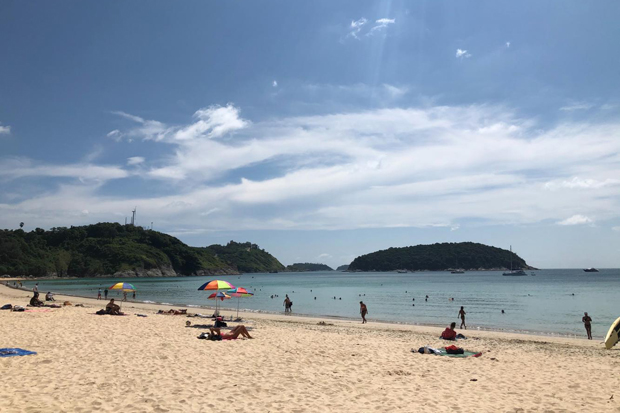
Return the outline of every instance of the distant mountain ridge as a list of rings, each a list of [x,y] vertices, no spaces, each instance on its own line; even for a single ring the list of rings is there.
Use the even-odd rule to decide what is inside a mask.
[[[51,276],[89,277],[100,276],[133,277],[189,276],[238,274],[242,272],[265,272],[283,270],[284,266],[273,256],[252,243],[229,242],[226,246],[192,247],[169,235],[135,226],[115,223],[99,223],[85,226],[52,228],[48,231],[38,228],[30,232],[20,230],[0,230],[0,274],[23,276],[32,275],[36,277]]]
[[[286,267],[285,271],[294,272],[320,271],[333,271],[333,269],[325,264],[315,263],[295,263]]]
[[[420,271],[424,270],[433,271],[441,271],[459,268],[467,270],[503,270],[510,269],[512,255],[512,268],[530,270],[535,268],[530,266],[518,255],[507,250],[478,243],[468,242],[460,243],[439,243],[428,245],[420,245],[382,250],[357,257],[349,266],[348,271],[392,271],[399,270]]]

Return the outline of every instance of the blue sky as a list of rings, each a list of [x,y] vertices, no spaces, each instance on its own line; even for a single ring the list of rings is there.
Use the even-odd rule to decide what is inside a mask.
[[[476,241],[506,248],[510,245],[532,265],[543,267],[620,267],[620,56],[618,52],[620,3],[615,2],[357,1],[233,1],[188,2],[2,1],[0,12],[0,226],[13,229],[23,220],[28,230],[109,221],[123,222],[133,208],[138,207],[138,223],[172,234],[193,245],[252,240],[287,264],[304,261],[343,265],[359,255],[383,248],[437,242]]]

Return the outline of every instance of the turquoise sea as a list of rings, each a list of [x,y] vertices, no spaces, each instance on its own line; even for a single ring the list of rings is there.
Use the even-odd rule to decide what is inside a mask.
[[[412,324],[445,325],[456,320],[460,305],[465,307],[468,329],[487,329],[563,335],[586,335],[580,319],[586,310],[593,319],[593,333],[596,338],[603,338],[613,320],[620,316],[620,305],[617,295],[620,291],[620,269],[601,269],[599,273],[586,273],[579,269],[534,270],[536,276],[516,277],[501,276],[501,272],[467,272],[463,274],[452,274],[447,272],[391,273],[354,273],[332,272],[259,274],[245,274],[238,276],[219,276],[234,285],[254,289],[255,297],[240,299],[240,309],[275,313],[283,311],[284,294],[289,294],[293,302],[293,313],[303,315],[354,318],[359,318],[359,301],[363,300],[369,308],[368,321],[383,321]],[[208,293],[196,290],[201,284],[217,277],[179,277],[175,278],[158,278],[41,280],[39,290],[95,297],[99,286],[107,287],[121,280],[134,284],[137,290],[137,301],[204,306],[213,306],[215,302],[207,300]],[[224,314],[236,311],[237,299],[223,301]],[[35,281],[26,281],[25,287],[33,286]],[[115,298],[119,293],[114,292],[109,296]]]

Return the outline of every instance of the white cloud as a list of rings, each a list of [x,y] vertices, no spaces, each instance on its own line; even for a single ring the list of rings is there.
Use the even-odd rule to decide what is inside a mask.
[[[615,231],[620,232],[620,226],[616,226],[612,227],[612,230]]]
[[[594,221],[592,219],[588,217],[583,215],[578,214],[570,217],[562,221],[559,221],[558,224],[561,225],[567,226],[578,225],[590,224]]]
[[[593,108],[594,106],[593,104],[585,102],[575,102],[568,105],[562,107],[558,110],[571,112],[573,111],[584,110],[588,110]]]
[[[456,54],[456,58],[470,58],[472,55],[466,50],[461,49],[457,49]]]
[[[44,164],[23,158],[14,158],[0,161],[0,177],[7,179],[13,179],[29,177],[75,178],[83,180],[96,180],[101,181],[124,178],[130,175],[126,171],[119,167],[115,166],[95,165],[87,163],[81,164],[56,165],[50,164]]]
[[[450,231],[455,231],[459,229],[460,229],[460,225],[458,224],[454,224],[456,225],[452,225],[450,229],[452,230]]]
[[[507,41],[505,44],[506,48],[510,48],[511,44],[511,42]]]
[[[134,156],[136,157],[129,157],[127,160],[127,165],[137,165],[143,163],[144,163],[145,159],[144,157]]]
[[[321,254],[317,257],[319,260],[328,259],[332,258],[332,255],[327,253],[323,253]]]
[[[117,141],[120,141],[122,138],[123,134],[117,129],[110,131],[106,136],[113,139]]]
[[[404,87],[399,87],[401,88],[391,85],[387,84],[383,84],[383,86],[389,95],[394,98],[398,98],[403,96],[404,95],[408,92],[408,89]]]
[[[368,37],[373,35],[381,31],[391,25],[395,24],[395,19],[383,18],[375,20],[375,24],[369,29],[365,31],[364,27],[368,21],[367,19],[362,17],[359,20],[351,21],[347,37],[352,37],[359,40],[361,35]]]
[[[156,168],[134,168],[131,174],[120,167],[88,164],[42,165],[22,160],[0,161],[0,177],[7,179],[27,176],[68,177],[101,180],[129,177],[133,179],[165,179],[165,195],[141,196],[130,194],[102,195],[95,184],[52,186],[49,191],[33,193],[10,204],[0,204],[0,224],[9,224],[27,212],[44,226],[66,225],[66,221],[80,222],[82,209],[90,211],[88,221],[120,219],[135,206],[161,229],[180,231],[202,231],[224,229],[326,229],[374,227],[441,226],[452,229],[465,220],[498,224],[525,224],[549,221],[593,223],[620,218],[620,148],[620,122],[598,123],[561,122],[546,129],[501,107],[471,105],[460,107],[387,108],[356,112],[282,118],[252,123],[242,119],[234,107],[201,110],[187,125],[163,126],[166,133],[160,144],[172,147],[164,157],[151,159]],[[191,126],[201,121],[209,124],[189,132]],[[187,139],[176,139],[178,131],[186,131]],[[235,131],[234,139],[225,137],[227,131]],[[209,215],[217,208],[217,220]]]
[[[382,18],[375,21],[376,24],[370,30],[366,35],[367,36],[371,36],[382,30],[392,24],[395,24],[395,19]]]
[[[349,34],[347,35],[354,38],[359,39],[358,35],[362,29],[362,25],[363,26],[367,23],[367,19],[363,17],[358,20],[354,21],[351,21]]]
[[[0,125],[0,135],[4,134],[9,135],[11,132],[11,126],[3,126],[1,123]]]
[[[275,80],[273,80],[272,85],[273,88],[278,87],[278,82]]]
[[[612,185],[620,185],[620,179],[613,179],[609,178],[604,180],[588,179],[583,179],[578,177],[574,177],[569,180],[558,180],[546,182],[544,185],[545,189],[553,190],[566,189],[596,189],[601,188]]]

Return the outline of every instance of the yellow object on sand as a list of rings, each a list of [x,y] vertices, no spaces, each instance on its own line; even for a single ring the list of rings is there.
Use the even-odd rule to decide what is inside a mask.
[[[614,345],[618,343],[620,339],[620,317],[615,320],[615,321],[611,326],[607,334],[604,342],[607,349],[611,349]]]

